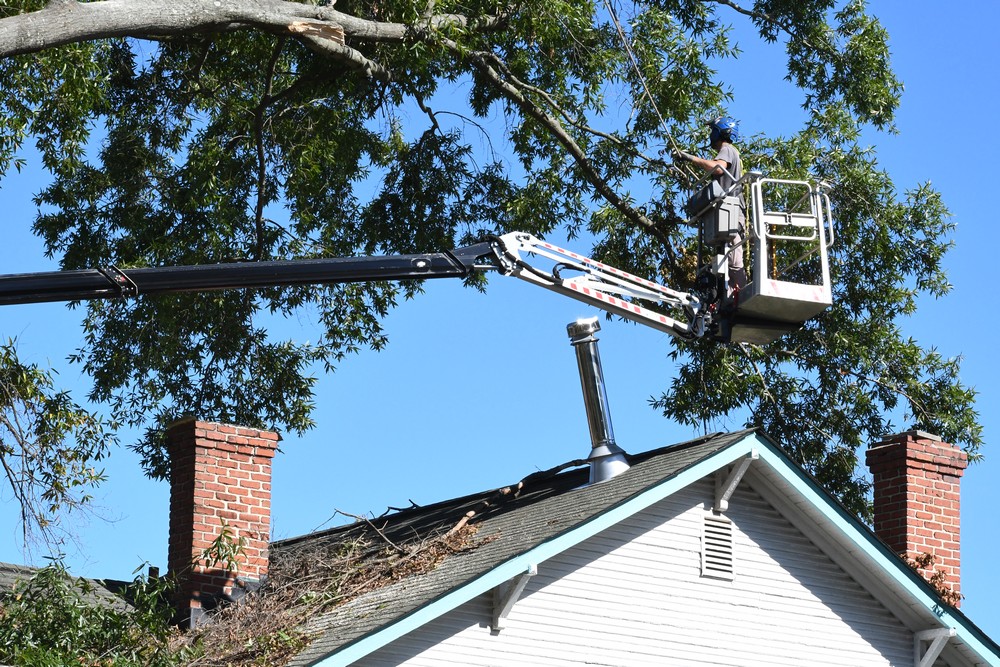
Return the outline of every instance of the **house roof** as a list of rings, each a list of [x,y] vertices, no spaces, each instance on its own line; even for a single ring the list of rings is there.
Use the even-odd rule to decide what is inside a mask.
[[[34,574],[36,568],[6,563],[0,563],[0,595],[6,595],[13,591],[18,582],[28,579]]]
[[[87,587],[83,597],[91,602],[101,604],[113,608],[127,608],[127,603],[121,594],[129,584],[122,581],[98,579],[86,579]],[[38,568],[6,563],[0,563],[0,600],[14,591],[17,586],[30,579],[40,569]]]
[[[454,527],[468,511],[475,511],[478,547],[450,557],[430,572],[379,589],[343,605],[311,622],[309,631],[322,633],[292,665],[305,665],[361,639],[380,628],[399,621],[432,602],[559,535],[588,522],[625,499],[744,437],[747,432],[703,438],[630,458],[631,470],[602,484],[587,486],[589,471],[584,467],[530,476],[517,485],[423,507],[410,509],[376,520],[385,540],[400,541],[408,534],[429,535]],[[359,531],[371,531],[371,526],[356,524],[344,528],[276,543],[271,546],[275,558],[285,557],[290,549],[297,551],[332,548],[356,537]]]
[[[313,642],[289,664],[296,666],[349,664],[471,599],[516,576],[698,480],[734,462],[749,457],[764,464],[752,466],[747,478],[761,494],[845,569],[913,630],[955,628],[956,637],[947,650],[960,653],[969,664],[1000,665],[1000,648],[959,611],[944,604],[930,586],[898,558],[890,549],[762,434],[749,430],[713,435],[629,457],[630,470],[597,485],[587,485],[589,472],[579,460],[526,478],[518,484],[422,507],[409,508],[383,517],[271,544],[272,559],[319,557],[365,535],[394,543],[441,534],[467,520],[476,528],[473,546],[443,558],[434,568],[377,588],[310,620],[306,630],[316,636]]]

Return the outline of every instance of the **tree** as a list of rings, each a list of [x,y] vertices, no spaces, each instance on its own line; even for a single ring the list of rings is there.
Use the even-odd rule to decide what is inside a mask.
[[[0,173],[20,165],[23,142],[33,139],[53,182],[36,196],[42,209],[33,227],[66,270],[112,263],[124,267],[438,250],[509,230],[594,234],[597,258],[681,288],[689,283],[690,231],[679,223],[685,183],[665,158],[671,147],[693,148],[702,136],[701,118],[736,103],[715,68],[740,53],[729,37],[728,22],[750,22],[761,39],[787,51],[787,77],[801,89],[809,120],[787,136],[753,136],[741,146],[746,164],[760,165],[774,176],[822,178],[837,184],[834,196],[839,242],[832,255],[836,305],[799,331],[765,347],[725,346],[703,341],[676,343],[683,371],[653,404],[671,418],[700,425],[741,408],[856,512],[867,515],[866,484],[856,473],[858,446],[883,434],[901,410],[911,425],[936,432],[976,454],[982,442],[972,392],[958,381],[958,365],[906,338],[896,320],[915,309],[917,295],[948,292],[942,261],[951,227],[940,195],[925,185],[902,195],[858,138],[864,126],[890,131],[901,88],[891,69],[886,33],[861,0],[646,0],[637,2],[428,0],[347,0],[334,5],[265,0],[101,0],[93,2],[17,0],[0,9]],[[402,297],[419,293],[419,285],[374,283],[313,289],[288,288],[89,304],[85,321],[86,345],[73,356],[95,380],[90,399],[109,404],[118,420],[148,429],[137,447],[155,477],[166,473],[161,436],[165,423],[184,414],[299,432],[312,426],[310,366],[330,368],[360,346],[382,347],[387,341],[379,319]],[[277,340],[267,333],[261,315],[298,311],[316,317],[326,333],[316,344]],[[618,97],[635,102],[623,119],[607,103]]]
[[[138,576],[114,595],[106,591],[101,595],[97,582],[71,577],[61,562],[54,561],[46,567],[25,575],[0,602],[0,657],[5,663],[34,667],[58,667],[66,665],[87,665],[117,667],[144,665],[151,667],[168,667],[181,664],[196,652],[188,649],[173,650],[168,641],[175,631],[170,622],[173,611],[168,602],[173,586],[171,580]]]
[[[97,467],[116,443],[113,427],[72,401],[68,393],[56,389],[52,373],[33,364],[25,364],[18,358],[15,340],[0,345],[0,463],[5,481],[19,506],[25,544],[35,535],[49,547],[72,535],[62,522],[69,513],[89,510],[90,493],[104,478],[103,470]]]

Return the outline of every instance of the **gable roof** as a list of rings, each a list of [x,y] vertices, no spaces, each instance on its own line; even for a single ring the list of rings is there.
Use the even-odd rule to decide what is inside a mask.
[[[946,606],[924,579],[904,564],[890,549],[765,436],[753,430],[714,435],[629,457],[630,470],[603,483],[587,486],[587,468],[558,469],[530,476],[517,485],[401,512],[377,519],[377,536],[391,542],[407,536],[439,534],[455,526],[471,511],[477,547],[448,556],[432,570],[376,589],[311,620],[306,629],[317,637],[290,665],[347,665],[498,585],[528,571],[540,563],[732,463],[750,456],[761,463],[752,466],[746,477],[760,494],[914,631],[953,627],[957,641],[949,642],[948,651],[960,653],[971,664],[1000,665],[1000,648],[956,609]],[[274,558],[319,554],[376,529],[375,523],[357,524],[271,544]]]

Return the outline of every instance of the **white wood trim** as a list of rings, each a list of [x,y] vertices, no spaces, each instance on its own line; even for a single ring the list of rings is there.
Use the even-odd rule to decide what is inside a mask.
[[[752,449],[743,459],[733,466],[723,482],[723,477],[726,473],[725,468],[715,473],[716,488],[715,493],[714,511],[720,513],[725,512],[728,508],[728,502],[752,462],[760,458],[756,449]]]
[[[529,579],[538,573],[537,565],[531,564],[526,571],[505,584],[499,585],[493,589],[494,606],[491,627],[495,634],[504,628],[502,622],[507,617],[523,591]]]
[[[956,635],[956,628],[934,628],[914,633],[914,662],[917,667],[931,667],[942,652],[948,639]],[[931,642],[926,651],[922,652],[923,642]]]

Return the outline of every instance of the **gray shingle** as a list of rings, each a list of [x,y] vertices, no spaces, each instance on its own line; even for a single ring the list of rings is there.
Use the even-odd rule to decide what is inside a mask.
[[[113,608],[127,609],[129,606],[120,594],[129,586],[129,582],[99,579],[84,580],[90,585],[89,592],[84,596],[89,602],[101,604]],[[0,563],[0,600],[13,592],[18,584],[28,580],[37,572],[38,568],[6,563]]]

